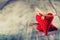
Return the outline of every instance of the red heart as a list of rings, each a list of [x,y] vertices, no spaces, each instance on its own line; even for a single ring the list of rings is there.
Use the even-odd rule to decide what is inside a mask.
[[[36,29],[40,31],[44,31],[45,35],[47,35],[47,33],[50,27],[50,24],[51,24],[54,17],[52,13],[48,13],[46,16],[45,15],[43,20],[42,17],[44,16],[41,15],[36,15],[36,20],[39,24]],[[53,25],[51,25],[54,29],[56,27]]]

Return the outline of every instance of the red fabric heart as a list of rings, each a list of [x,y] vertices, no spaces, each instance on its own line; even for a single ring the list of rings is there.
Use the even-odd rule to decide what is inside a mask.
[[[52,24],[52,21],[54,17],[52,13],[48,13],[46,16],[45,15],[43,20],[42,17],[44,16],[41,15],[36,15],[36,20],[39,24],[36,28],[37,30],[42,31],[46,34],[44,35],[47,35],[47,31],[48,32],[50,28],[52,28],[56,30],[58,29]]]

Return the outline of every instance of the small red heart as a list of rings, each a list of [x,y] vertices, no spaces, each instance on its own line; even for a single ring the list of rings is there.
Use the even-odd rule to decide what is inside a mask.
[[[45,17],[44,15],[44,19],[42,15],[36,15],[36,20],[39,24],[36,29],[40,31],[42,31],[43,30],[46,36],[47,34],[47,33],[50,27],[50,25],[52,22],[54,17],[52,13],[48,13]],[[53,28],[57,28],[53,25],[52,26]],[[42,19],[43,19],[43,20],[42,21]]]

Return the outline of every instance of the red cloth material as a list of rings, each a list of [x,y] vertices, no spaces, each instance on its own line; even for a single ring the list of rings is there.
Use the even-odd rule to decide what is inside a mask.
[[[52,21],[54,17],[52,13],[48,13],[44,18],[45,19],[42,19],[42,15],[36,15],[36,20],[38,23],[39,24],[36,28],[37,30],[42,31],[45,33],[46,36],[47,34],[50,29],[58,30],[57,29],[52,23]]]

